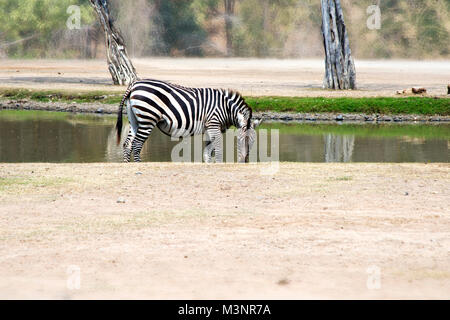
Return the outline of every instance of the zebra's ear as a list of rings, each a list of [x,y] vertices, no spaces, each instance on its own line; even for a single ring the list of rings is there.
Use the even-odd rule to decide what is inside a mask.
[[[239,112],[238,111],[237,117],[238,123],[240,128],[241,128],[247,125],[247,123],[243,114]]]
[[[263,121],[263,119],[258,119],[260,120],[254,120],[252,121],[253,127],[254,128],[258,127]]]

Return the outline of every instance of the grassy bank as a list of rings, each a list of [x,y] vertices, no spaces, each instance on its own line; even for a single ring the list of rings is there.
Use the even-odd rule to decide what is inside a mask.
[[[12,100],[17,100],[28,99],[33,101],[44,102],[86,103],[99,102],[99,103],[112,104],[119,103],[122,98],[122,93],[116,93],[96,91],[83,92],[79,92],[60,90],[39,90],[17,89],[0,89],[0,97]]]
[[[247,103],[256,111],[292,112],[305,113],[319,113],[324,112],[347,113],[361,113],[370,114],[374,113],[387,114],[411,114],[434,115],[450,115],[450,99],[446,98],[418,97],[384,97],[362,98],[355,98],[291,97],[246,97]],[[82,103],[91,103],[95,102],[107,104],[118,104],[122,98],[122,93],[100,92],[78,92],[51,90],[44,91],[21,89],[0,89],[0,97],[11,100],[20,100],[25,99],[42,102],[59,102]]]
[[[325,112],[348,113],[361,113],[370,114],[374,113],[387,114],[412,114],[435,115],[450,115],[450,99],[442,98],[416,97],[401,97],[397,98],[389,97],[363,98],[323,98],[319,97],[315,98],[303,97],[248,97],[246,100],[251,107],[256,111],[295,112],[306,113]]]

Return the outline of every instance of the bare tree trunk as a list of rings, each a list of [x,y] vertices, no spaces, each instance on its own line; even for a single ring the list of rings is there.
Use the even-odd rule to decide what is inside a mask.
[[[233,54],[232,39],[232,17],[234,14],[235,0],[224,0],[225,14],[225,26],[226,38],[227,56],[231,56]]]
[[[353,59],[351,53],[348,36],[345,24],[340,0],[321,0],[322,14],[322,32],[324,41],[325,57],[325,74],[323,87],[331,89],[356,89],[356,73]]]
[[[126,85],[131,83],[137,77],[135,69],[128,57],[124,41],[118,29],[114,25],[114,21],[110,14],[107,0],[89,0],[96,11],[97,15],[105,33],[107,53],[107,58],[108,68],[111,74],[114,84],[119,85]]]

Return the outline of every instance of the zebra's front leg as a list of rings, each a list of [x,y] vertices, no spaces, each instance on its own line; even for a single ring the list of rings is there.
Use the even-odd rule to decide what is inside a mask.
[[[204,153],[203,151],[204,161],[207,163],[211,163],[212,161],[212,154],[214,146],[213,145],[211,140],[207,140],[205,146]]]
[[[212,161],[212,153],[214,149],[213,141],[214,137],[212,135],[211,137],[211,132],[208,131],[210,130],[206,130],[205,135],[206,135],[206,139],[205,148],[203,153],[204,161],[207,163],[211,163]]]
[[[210,157],[213,149],[215,153],[215,162],[218,163],[222,163],[223,161],[223,151],[222,134],[220,128],[218,128],[214,127],[214,128],[207,129],[207,133],[211,140],[211,144]]]

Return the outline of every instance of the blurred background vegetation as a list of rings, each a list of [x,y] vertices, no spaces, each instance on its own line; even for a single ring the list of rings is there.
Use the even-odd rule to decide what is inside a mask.
[[[111,11],[127,43],[128,50],[131,56],[221,56],[290,58],[323,57],[323,48],[320,30],[321,23],[320,0],[110,0]],[[103,58],[105,54],[104,35],[88,0],[0,0],[0,57],[23,58]],[[421,59],[450,58],[450,0],[380,0],[382,24],[380,30],[369,30],[366,24],[368,18],[367,7],[376,4],[379,0],[342,0],[346,22],[349,32],[351,47],[356,58],[408,58]],[[70,14],[66,10],[71,5],[79,5],[81,9],[81,29],[69,30],[65,25]],[[226,10],[227,1],[234,4]],[[227,19],[231,22],[231,26],[225,23]]]

